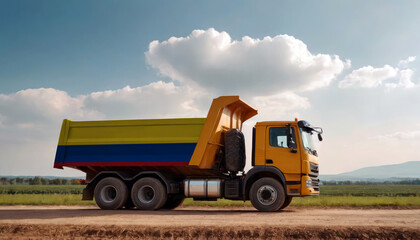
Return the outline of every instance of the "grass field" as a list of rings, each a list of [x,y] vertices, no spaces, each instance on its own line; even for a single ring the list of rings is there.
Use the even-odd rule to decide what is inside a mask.
[[[93,201],[82,201],[81,198],[82,198],[80,194],[0,194],[0,205],[93,205],[97,204]]]
[[[321,186],[321,195],[301,198],[294,198],[291,206],[347,206],[351,207],[374,206],[413,206],[420,207],[420,185],[346,185],[336,186],[328,185],[326,186]],[[0,205],[95,205],[95,201],[81,201],[81,193],[84,186],[78,185],[7,185],[5,186],[0,186]],[[217,201],[194,201],[191,199],[185,199],[183,206],[251,206],[251,202],[235,201],[220,199]]]
[[[373,196],[377,197],[381,196],[396,197],[400,197],[415,196],[420,197],[420,185],[327,185],[323,186],[320,186],[320,191],[323,196]]]
[[[81,194],[83,190],[86,187],[83,185],[0,185],[0,194]]]

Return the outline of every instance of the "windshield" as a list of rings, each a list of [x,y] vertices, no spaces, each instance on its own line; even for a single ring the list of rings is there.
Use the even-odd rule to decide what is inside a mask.
[[[302,141],[304,148],[310,151],[311,153],[315,151],[315,146],[312,137],[312,132],[304,131],[306,130],[301,129]]]

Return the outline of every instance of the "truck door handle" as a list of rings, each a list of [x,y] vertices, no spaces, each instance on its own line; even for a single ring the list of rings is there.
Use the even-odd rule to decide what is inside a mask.
[[[266,159],[266,164],[273,164],[273,160],[271,159]]]
[[[291,149],[290,152],[295,153],[297,153],[297,150],[295,149]]]

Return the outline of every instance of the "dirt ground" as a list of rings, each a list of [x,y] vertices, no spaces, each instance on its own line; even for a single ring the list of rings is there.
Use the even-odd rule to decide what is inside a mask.
[[[59,238],[70,239],[88,238],[93,239],[134,239],[138,238],[161,239],[276,239],[284,238],[293,239],[332,239],[347,238],[370,239],[420,239],[420,209],[376,209],[304,208],[292,207],[280,212],[272,213],[261,213],[252,208],[183,207],[171,211],[101,210],[96,207],[74,206],[0,206],[0,239],[55,239]]]

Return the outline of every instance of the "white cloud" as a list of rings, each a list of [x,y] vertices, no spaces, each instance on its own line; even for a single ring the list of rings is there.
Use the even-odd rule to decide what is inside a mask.
[[[302,41],[287,35],[278,35],[274,37],[266,37],[262,39],[256,39],[246,36],[239,41],[233,41],[227,32],[219,32],[211,28],[207,30],[195,30],[187,37],[173,37],[163,42],[155,41],[151,42],[148,50],[145,54],[148,64],[173,80],[194,86],[224,94],[240,93],[242,95],[255,96],[267,94],[271,95],[286,91],[311,90],[327,86],[345,67],[350,65],[350,61],[344,62],[336,55],[319,54],[313,55]]]
[[[397,83],[394,82],[390,83],[386,83],[385,86],[389,89],[398,88],[396,87],[408,88],[412,88],[416,86],[412,81],[412,78],[414,74],[414,71],[410,69],[403,69],[405,70],[400,70],[398,74],[399,78],[399,82]]]
[[[414,73],[414,71],[410,69],[405,69],[400,71],[400,76],[399,85],[405,88],[411,88],[415,86],[415,85],[412,81],[412,77]]]
[[[372,88],[377,87],[383,85],[388,88],[395,88],[399,87],[406,88],[411,88],[415,86],[412,80],[414,73],[413,69],[407,68],[408,63],[415,61],[416,57],[412,56],[404,60],[402,60],[398,63],[399,68],[395,68],[389,65],[385,65],[384,67],[380,68],[375,68],[369,65],[352,71],[351,73],[345,76],[343,80],[339,82],[339,87],[342,88],[354,87],[367,88]]]
[[[4,94],[0,94],[0,110],[2,114],[2,121],[3,125],[25,124],[29,122],[33,124],[43,123],[60,118],[68,114],[69,114],[79,117],[90,114],[82,109],[83,101],[83,97],[71,97],[66,92],[50,88],[41,88],[37,89],[32,89],[22,90],[15,93],[6,95]]]
[[[203,93],[195,91],[188,87],[184,86],[175,86],[174,83],[167,83],[160,81],[145,86],[134,88],[127,86],[121,89],[96,92],[87,95],[69,96],[66,92],[50,88],[29,89],[6,95],[0,93],[0,122],[3,127],[18,127],[24,129],[33,129],[40,125],[47,125],[53,122],[66,118],[72,118],[81,120],[95,118],[108,119],[118,117],[132,118],[164,116],[195,116],[203,113],[191,102],[207,96]],[[150,108],[153,103],[154,108]]]
[[[205,116],[203,109],[200,109],[201,105],[195,105],[195,101],[199,101],[204,98],[205,99],[210,98],[205,93],[194,90],[187,86],[176,86],[173,82],[167,83],[160,81],[142,87],[132,88],[128,86],[117,90],[111,90],[100,92],[95,92],[90,94],[85,97],[84,104],[85,108],[94,110],[102,114],[104,118],[145,118],[168,117],[190,117]]]
[[[297,117],[298,113],[294,112],[297,110],[310,108],[310,104],[308,99],[300,96],[292,92],[285,92],[270,96],[260,96],[254,97],[251,101],[252,105],[256,106],[259,110],[259,114],[258,118],[260,119],[269,120],[267,119],[273,120],[285,118]]]
[[[416,56],[410,56],[406,59],[402,60],[399,61],[398,66],[400,68],[407,68],[409,63],[414,62],[416,60]]]
[[[0,144],[13,142],[18,143],[43,140],[49,138],[55,137],[56,130],[61,123],[62,119],[73,117],[78,119],[87,118],[98,116],[95,111],[85,109],[83,105],[84,96],[71,97],[66,92],[50,88],[40,88],[38,89],[29,89],[23,90],[10,94],[0,94]]]
[[[399,70],[388,65],[383,66],[385,67],[379,68],[375,68],[371,66],[367,66],[354,70],[343,79],[339,84],[339,88],[355,87],[370,88],[380,86],[385,81],[395,77]]]

